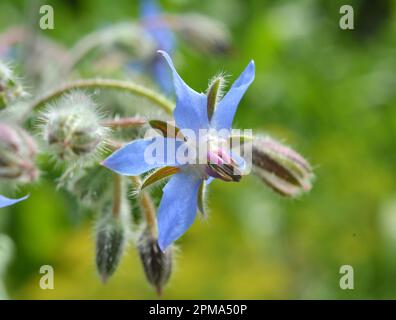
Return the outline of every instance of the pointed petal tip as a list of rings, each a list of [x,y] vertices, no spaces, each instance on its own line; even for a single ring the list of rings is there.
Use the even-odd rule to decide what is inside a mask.
[[[0,196],[0,208],[7,207],[18,203],[27,199],[30,195],[28,193],[27,195],[18,199],[13,199],[7,198],[1,195]]]
[[[124,174],[118,170],[117,169],[116,167],[113,167],[110,157],[106,159],[101,162],[100,163],[101,166],[105,167],[105,168],[121,175],[126,175]]]
[[[171,140],[161,137],[153,137],[148,139],[140,139],[134,140],[116,151],[100,163],[102,165],[114,172],[126,176],[136,176],[156,168],[168,165],[176,165],[175,161],[178,160],[173,157],[168,158],[166,152],[160,156],[148,159],[147,158],[146,151],[150,148],[158,150],[160,154],[163,150],[168,150],[166,145]]]
[[[162,50],[157,50],[157,53],[164,57],[166,60],[171,59],[169,55],[166,51]]]
[[[248,85],[252,83],[255,77],[255,62],[252,58],[242,73],[240,77],[243,83],[242,84]],[[235,82],[238,82],[239,78],[238,80]]]
[[[169,245],[170,244],[165,244],[167,243],[163,240],[159,239],[158,240],[157,242],[160,249],[164,254],[166,250]]]
[[[252,59],[249,63],[247,68],[251,73],[252,81],[254,80],[255,74],[255,61]]]
[[[174,72],[176,72],[172,59],[168,53],[166,51],[162,50],[158,50],[157,53],[161,55],[165,60],[172,70]]]
[[[100,162],[100,165],[110,170],[114,171],[111,167],[111,162],[109,160],[110,157],[107,158]]]

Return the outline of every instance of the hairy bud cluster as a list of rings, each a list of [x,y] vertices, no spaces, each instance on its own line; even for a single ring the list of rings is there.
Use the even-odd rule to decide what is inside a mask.
[[[253,139],[252,156],[253,172],[259,177],[272,189],[276,192],[284,196],[291,197],[296,197],[302,193],[307,192],[311,189],[314,176],[311,166],[300,154],[288,147],[268,137],[260,137]]]
[[[72,93],[64,95],[53,105],[48,106],[41,116],[42,126],[42,134],[46,143],[50,147],[50,152],[60,160],[76,160],[97,155],[97,152],[103,144],[107,134],[107,129],[101,125],[102,118],[98,111],[98,107],[91,98],[82,92],[77,91]]]
[[[145,229],[140,236],[138,242],[138,249],[139,253],[147,280],[156,288],[158,295],[160,295],[163,288],[169,280],[172,272],[173,256],[173,250],[172,246],[168,248],[165,252],[162,252],[157,243],[157,239],[153,237],[148,229]]]
[[[0,109],[4,108],[9,104],[20,98],[22,98],[28,95],[25,91],[23,87],[18,80],[14,75],[12,71],[7,65],[0,61]]]
[[[38,171],[35,164],[35,161],[37,153],[37,148],[36,144],[32,138],[25,130],[17,126],[0,122],[0,179],[7,179],[22,183],[33,182],[38,178]]]

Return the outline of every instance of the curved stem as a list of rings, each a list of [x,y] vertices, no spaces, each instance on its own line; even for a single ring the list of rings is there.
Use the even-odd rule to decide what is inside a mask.
[[[106,28],[94,31],[85,35],[79,40],[75,44],[70,50],[70,58],[63,67],[63,74],[66,75],[93,50],[99,47],[107,46],[117,44],[117,41],[119,41],[133,47],[139,47],[139,51],[143,45],[143,47],[152,47],[152,52],[149,54],[155,54],[156,45],[154,44],[152,39],[148,33],[136,23],[132,22],[123,22],[114,24]],[[143,40],[148,43],[143,44]],[[134,41],[138,39],[140,41]]]
[[[120,214],[121,209],[122,195],[122,180],[121,176],[117,174],[113,174],[114,185],[113,190],[113,204],[112,213],[115,218],[118,218]]]
[[[72,70],[74,66],[78,64],[78,62],[82,60],[84,56],[85,56],[93,49],[97,46],[101,44],[102,38],[100,35],[102,31],[95,31],[85,36],[76,43],[73,48],[70,49],[70,58],[64,65],[62,70],[63,74],[66,74]]]
[[[157,240],[157,229],[156,212],[155,207],[150,195],[147,191],[143,191],[141,190],[139,194],[139,203],[141,208],[152,238]],[[141,179],[137,176],[131,176],[130,179],[133,184],[138,188],[140,188],[142,184]],[[109,141],[108,146],[115,150],[119,149],[123,145],[114,141]],[[121,182],[121,176],[115,174],[114,177],[115,181],[115,185],[120,184]],[[116,188],[114,190],[114,198],[117,198],[116,194],[118,194]],[[121,190],[121,184],[120,187]]]
[[[156,218],[155,207],[151,198],[151,197],[148,192],[144,191],[140,191],[139,196],[140,206],[142,210],[148,227],[151,235],[153,239],[157,239],[157,223]],[[137,176],[133,176],[129,178],[136,186],[140,187],[141,183],[141,179]]]
[[[38,99],[29,107],[29,112],[39,108],[51,100],[69,91],[77,89],[106,89],[122,91],[143,97],[156,105],[166,112],[171,114],[175,105],[170,100],[152,90],[145,87],[129,81],[106,79],[83,79],[70,82],[52,91]]]

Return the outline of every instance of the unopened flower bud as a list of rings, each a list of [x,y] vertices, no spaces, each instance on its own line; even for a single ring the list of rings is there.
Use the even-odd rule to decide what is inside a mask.
[[[38,171],[35,165],[35,160],[37,152],[36,144],[30,135],[23,129],[17,126],[0,122],[0,179],[7,179],[22,183],[32,182],[38,178]]]
[[[0,109],[6,107],[9,103],[13,102],[19,98],[22,98],[28,95],[24,90],[23,87],[13,74],[12,70],[4,63],[0,61]]]
[[[156,288],[158,295],[161,295],[162,289],[166,284],[169,280],[171,275],[172,270],[173,258],[173,249],[171,245],[165,252],[162,252],[158,245],[157,239],[152,236],[149,229],[145,229],[139,238],[138,243],[138,249],[139,253],[147,280]]]
[[[104,210],[103,215],[97,224],[96,229],[96,266],[104,284],[110,276],[114,273],[122,257],[128,238],[129,217],[127,210],[123,210],[120,216],[116,216],[109,210]]]
[[[79,159],[94,156],[103,144],[107,133],[107,129],[101,125],[101,118],[98,111],[98,107],[90,97],[83,93],[78,91],[62,96],[55,104],[48,107],[43,113],[41,117],[42,125],[42,133],[45,141],[50,148],[51,153],[61,160]]]
[[[254,139],[252,147],[252,156],[253,172],[265,182],[269,187],[283,196],[292,197],[296,197],[302,193],[310,191],[314,175],[310,165],[300,154],[288,147],[268,137],[259,137]]]
[[[180,34],[183,39],[198,50],[208,53],[217,54],[226,54],[230,49],[231,37],[226,27],[220,22],[199,14],[184,14],[186,15],[172,17],[170,20],[171,27],[173,26]]]

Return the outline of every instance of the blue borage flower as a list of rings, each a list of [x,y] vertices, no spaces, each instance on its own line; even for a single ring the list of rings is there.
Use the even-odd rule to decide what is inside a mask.
[[[238,172],[238,167],[242,166],[241,159],[230,154],[226,155],[223,150],[208,155],[209,160],[216,158],[215,165],[208,165],[202,170],[202,165],[181,165],[174,158],[170,159],[164,156],[162,161],[158,161],[154,163],[148,163],[145,159],[145,150],[156,140],[161,140],[166,149],[167,143],[174,142],[174,138],[166,137],[156,137],[149,139],[142,139],[134,141],[115,152],[101,164],[121,175],[134,176],[142,174],[150,170],[166,166],[176,166],[179,170],[172,177],[163,189],[163,194],[158,213],[158,243],[163,252],[174,241],[183,235],[195,220],[198,204],[198,196],[202,185],[214,178],[218,178],[228,181],[238,181],[241,177],[234,171]],[[196,92],[185,83],[177,72],[169,55],[163,51],[158,51],[167,62],[173,74],[173,82],[176,94],[176,106],[174,112],[175,123],[180,130],[189,129],[197,133],[201,129],[230,130],[239,103],[255,76],[255,62],[251,61],[223,98],[217,102],[216,107],[212,115],[208,117],[208,104],[209,100],[208,95]],[[178,141],[179,145],[184,142]],[[231,163],[231,167],[226,165]]]
[[[23,197],[18,199],[12,199],[5,197],[1,195],[0,196],[0,208],[1,208],[5,207],[10,206],[24,200],[28,198],[28,196]]]
[[[156,0],[140,0],[140,15],[143,25],[146,30],[153,38],[157,45],[157,49],[165,51],[172,55],[174,49],[175,43],[173,32],[167,28],[164,24],[157,21],[161,15],[162,11]],[[148,66],[150,72],[157,83],[164,92],[168,94],[172,94],[171,75],[166,67],[159,58],[157,55],[150,62]]]

